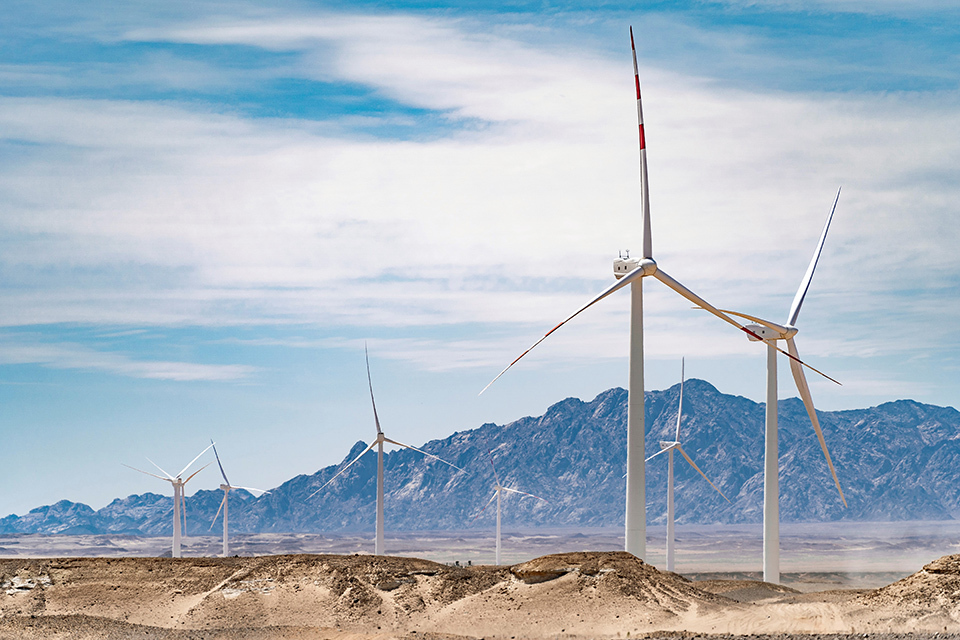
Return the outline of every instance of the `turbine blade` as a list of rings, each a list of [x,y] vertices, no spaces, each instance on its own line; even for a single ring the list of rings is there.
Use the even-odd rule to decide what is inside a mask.
[[[677,419],[675,441],[679,441],[682,411],[683,395],[685,372],[685,359],[682,357],[681,374],[681,382],[679,398],[678,414]]]
[[[172,478],[162,477],[152,473],[141,470],[131,466],[124,463],[120,463],[124,466],[131,469],[150,476],[166,481],[172,481]]]
[[[845,508],[847,504],[822,432],[803,369],[791,359],[791,371],[805,407],[809,416],[832,476]],[[791,353],[798,354],[794,340],[790,337],[787,341],[787,346]]]
[[[493,461],[492,456],[490,459],[491,466],[492,466],[496,481],[498,486],[501,486],[501,482],[500,480],[494,464]]]
[[[188,482],[195,476],[210,465],[213,463],[208,463],[202,467],[192,474],[185,480],[183,482],[184,485]]]
[[[507,491],[519,494],[525,496],[532,497],[549,503],[549,501],[541,497],[534,494],[529,493],[506,487],[502,487],[502,491]]]
[[[680,445],[677,445],[677,449],[687,461],[709,484],[729,503],[729,500],[717,486],[712,483],[709,479],[702,471],[687,454]]]
[[[147,460],[163,473],[166,477],[166,479],[172,480],[176,479],[160,467],[148,457],[146,457]]]
[[[485,511],[486,509],[493,501],[497,496],[497,490],[495,490],[493,495],[490,499],[481,510],[473,519],[474,520],[478,519]]]
[[[772,322],[747,314],[724,309],[720,309],[723,313],[749,320],[772,330],[778,333],[782,334],[786,333],[787,328]]]
[[[231,489],[241,489],[253,493],[269,494],[270,491],[254,488],[238,486],[230,486]]]
[[[631,25],[630,34],[637,100],[637,109],[639,132],[640,187],[641,187],[642,216],[643,228],[643,257],[653,259],[650,209],[644,125],[643,120],[641,93],[638,66],[633,33]]]
[[[218,518],[220,514],[223,509],[224,505],[227,501],[228,497],[228,491],[225,490],[223,499],[221,502],[215,517],[211,523],[209,530],[212,530],[212,528]]]
[[[841,187],[838,190],[833,206],[822,230],[820,238],[816,249],[798,290],[792,303],[788,319],[788,325],[795,326],[801,307],[810,284],[822,250],[840,195]]]
[[[207,451],[213,447],[213,444],[211,440],[211,444],[198,454],[176,477],[181,477],[189,468],[193,464]]]
[[[676,446],[672,446],[661,450],[645,459],[645,462],[649,461],[654,458],[674,448]]]
[[[779,352],[840,386],[838,381],[804,362],[795,356],[778,347],[774,340],[765,340],[758,334],[737,322],[717,308],[712,306],[703,299],[670,276],[658,267],[653,276],[664,284],[692,302],[697,306],[711,313],[729,324],[736,327],[758,341],[766,343]]]
[[[344,467],[323,485],[307,497],[306,500],[310,499],[326,487],[358,461],[359,461],[364,454],[372,449],[377,443],[377,441],[373,441],[363,452],[361,452],[357,457]]]
[[[372,383],[367,346],[365,342],[365,357],[368,381],[368,383],[375,421],[377,431],[378,435],[382,433],[381,427],[379,421],[373,393]]]
[[[399,442],[385,437],[384,440],[398,446],[410,449],[450,466],[462,472],[465,472],[465,470],[437,456],[410,445]]]
[[[230,484],[229,480],[228,480],[219,457],[213,440],[211,440],[211,445],[215,454],[216,460],[221,472],[225,484],[229,486]]]
[[[480,396],[484,392],[516,363],[558,329],[591,306],[620,289],[631,283],[638,278],[643,277],[643,271],[638,267],[611,285],[590,301],[554,327],[540,338],[530,347],[522,353],[498,374],[480,393]]]

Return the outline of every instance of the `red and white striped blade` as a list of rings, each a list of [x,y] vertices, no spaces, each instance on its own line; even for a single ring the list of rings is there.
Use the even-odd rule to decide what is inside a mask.
[[[499,489],[495,489],[493,495],[490,499],[481,510],[474,518],[473,520],[477,519],[484,513],[486,509],[493,501],[497,497]]]
[[[520,360],[553,333],[565,324],[596,303],[639,278],[643,277],[642,269],[636,268],[604,290],[589,302],[581,307],[546,333],[508,365],[489,383],[483,389],[478,395],[482,395],[486,390]]]
[[[639,134],[640,180],[642,211],[643,237],[643,257],[653,259],[651,226],[647,165],[644,124],[643,119],[641,93],[637,58],[633,32],[631,25],[630,34],[635,80]]]

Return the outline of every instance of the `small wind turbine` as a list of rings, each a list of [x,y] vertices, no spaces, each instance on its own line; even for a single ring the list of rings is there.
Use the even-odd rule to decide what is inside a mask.
[[[651,276],[696,305],[759,340],[766,340],[710,304],[665,272],[653,258],[646,150],[637,59],[631,26],[630,32],[637,99],[639,131],[640,180],[642,219],[642,258],[630,258],[628,254],[614,261],[614,274],[618,281],[609,287],[554,327],[500,372],[484,389],[481,394],[517,362],[559,328],[593,305],[622,288],[631,285],[631,304],[628,394],[626,500],[625,517],[625,550],[641,558],[645,556],[646,518],[644,433],[643,308],[642,282],[645,277]],[[798,358],[781,350],[770,340],[771,346],[801,364]]]
[[[495,485],[494,494],[474,519],[479,518],[495,498],[496,500],[496,539],[495,564],[500,566],[501,560],[501,497],[503,491],[515,493],[525,496],[532,497],[545,502],[549,502],[544,498],[512,488],[502,486],[496,469],[491,458],[490,462],[493,468],[495,479]]]
[[[803,369],[799,364],[799,355],[794,340],[798,330],[795,324],[818,262],[840,195],[839,188],[834,204],[822,230],[818,244],[792,303],[786,324],[781,325],[745,314],[729,311],[724,312],[756,323],[747,326],[751,333],[748,337],[751,341],[762,340],[768,344],[767,355],[764,480],[763,543],[763,562],[764,582],[779,583],[779,535],[778,428],[777,416],[778,402],[777,363],[776,351],[782,351],[774,345],[776,340],[786,340],[791,370],[796,385],[814,429],[840,497],[846,508],[847,504],[822,432]]]
[[[371,378],[368,352],[365,344],[365,357],[369,389],[377,433],[377,437],[367,448],[323,485],[309,496],[308,500],[324,489],[354,464],[368,451],[376,446],[378,458],[377,463],[376,531],[375,538],[375,555],[382,555],[384,551],[384,480],[383,453],[384,443],[389,443],[418,452],[463,472],[463,469],[436,456],[417,448],[386,437],[381,428],[376,408]]]
[[[229,491],[233,489],[242,489],[251,492],[258,492],[262,494],[270,493],[267,491],[248,487],[234,486],[230,484],[226,476],[213,441],[211,439],[211,447],[213,448],[215,455],[224,483],[220,485],[220,489],[225,493],[219,509],[211,525],[211,529],[221,511],[223,512],[223,557],[228,557],[228,506],[229,508],[228,499]]]
[[[683,402],[684,370],[684,362],[682,358],[681,380],[675,437],[674,441],[660,441],[661,450],[645,460],[649,461],[664,452],[668,453],[667,506],[666,570],[674,571],[675,544],[674,527],[674,461],[673,456],[674,450],[679,451],[689,464],[728,502],[727,497],[716,487],[683,449],[680,442],[680,433]]]
[[[182,508],[184,496],[184,485],[211,463],[206,464],[184,480],[182,478],[183,474],[208,450],[214,445],[212,444],[207,447],[190,462],[176,477],[172,476],[147,457],[147,460],[163,473],[166,477],[159,476],[155,474],[138,469],[129,465],[122,465],[139,472],[171,483],[174,490],[173,529],[172,557],[177,558],[181,557],[181,514],[183,514],[185,526],[185,515]]]

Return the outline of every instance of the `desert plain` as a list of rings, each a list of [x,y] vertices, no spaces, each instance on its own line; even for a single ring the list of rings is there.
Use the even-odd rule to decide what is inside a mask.
[[[165,544],[162,538],[79,536],[0,536],[0,638],[53,639],[123,638],[168,639],[342,639],[347,640],[481,638],[493,640],[725,636],[803,637],[809,635],[885,638],[960,637],[960,554],[942,554],[904,573],[901,558],[955,547],[952,528],[920,527],[924,535],[886,536],[871,547],[864,540],[878,528],[858,526],[838,538],[836,529],[822,535],[841,540],[846,552],[833,557],[813,533],[821,529],[802,530],[792,544],[786,535],[785,571],[779,584],[763,583],[746,558],[753,558],[754,535],[748,530],[715,528],[714,534],[687,527],[680,538],[689,558],[672,574],[616,549],[561,551],[555,549],[616,545],[614,532],[513,534],[503,541],[515,556],[527,554],[528,558],[498,567],[468,558],[482,537],[410,535],[393,538],[389,557],[362,553],[366,537],[287,535],[238,537],[235,557],[211,558],[214,538],[189,538],[184,558],[146,557]],[[428,559],[416,550],[429,544],[441,558]],[[800,553],[800,537],[811,554]],[[835,567],[841,557],[847,557],[846,566]],[[724,556],[726,571],[716,569]]]

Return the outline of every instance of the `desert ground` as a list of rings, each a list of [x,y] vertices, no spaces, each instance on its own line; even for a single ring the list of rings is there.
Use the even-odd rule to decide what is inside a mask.
[[[678,574],[663,572],[622,551],[557,553],[510,566],[454,566],[416,558],[362,555],[307,554],[220,558],[60,558],[0,560],[0,638],[45,638],[296,639],[477,638],[501,639],[544,638],[620,638],[655,635],[747,634],[751,635],[868,634],[872,637],[929,637],[960,636],[960,555],[946,556],[924,566],[920,571],[880,589],[835,589],[804,593],[789,587],[752,580],[709,579],[692,581]]]
[[[894,525],[804,525],[784,528],[781,585],[759,581],[759,529],[748,527],[681,527],[678,536],[678,574],[658,570],[658,530],[651,527],[649,564],[618,550],[623,541],[617,530],[510,532],[504,539],[506,566],[492,567],[492,538],[485,532],[391,534],[386,542],[390,556],[371,556],[369,536],[289,534],[237,536],[231,550],[237,557],[215,558],[220,542],[215,536],[185,539],[184,558],[155,557],[169,554],[169,539],[128,536],[0,536],[0,638],[84,640],[98,638],[271,640],[275,638],[353,640],[484,638],[494,640],[725,636],[799,638],[814,634],[822,637],[919,638],[960,637],[960,527],[955,523],[898,523]]]

